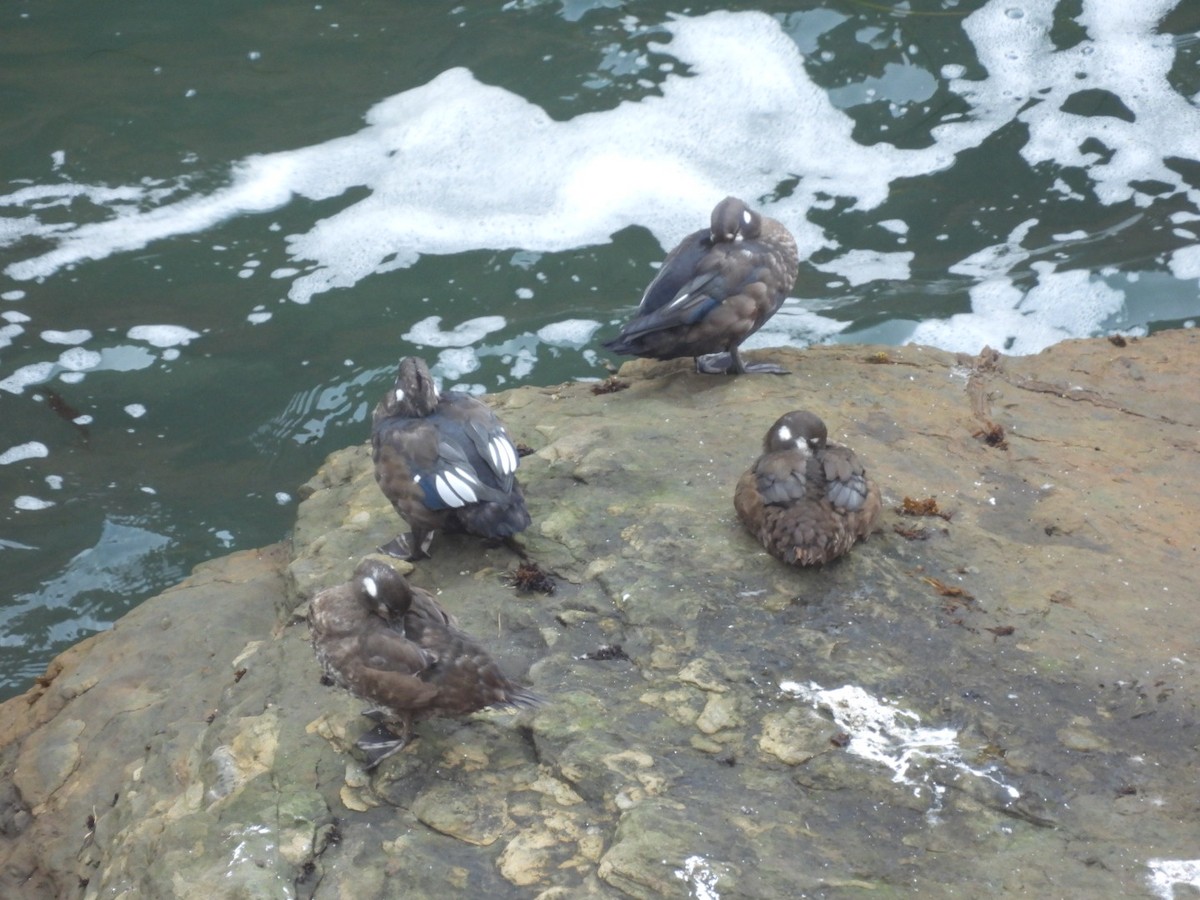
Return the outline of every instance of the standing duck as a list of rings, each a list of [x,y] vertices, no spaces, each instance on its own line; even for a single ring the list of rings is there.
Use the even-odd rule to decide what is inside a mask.
[[[784,224],[753,211],[739,198],[727,197],[712,210],[710,228],[688,235],[668,256],[642,297],[636,317],[623,327],[618,337],[603,344],[615,353],[663,360],[689,356],[695,357],[697,371],[705,374],[786,373],[780,366],[768,363],[744,364],[737,347],[777,312],[794,284],[799,269],[796,243]]]
[[[426,557],[437,529],[461,531],[489,539],[507,539],[529,527],[531,521],[519,483],[515,479],[519,456],[502,423],[487,405],[464,392],[439,393],[424,359],[408,356],[400,361],[394,386],[377,405],[373,414],[372,444],[375,476],[381,490],[412,530],[380,548],[390,555],[412,560]]]
[[[435,716],[460,717],[490,706],[534,706],[539,698],[509,680],[480,644],[457,628],[456,622],[426,591],[412,587],[402,575],[380,559],[367,557],[358,564],[351,581],[319,592],[311,602],[309,618],[313,646],[320,666],[332,681],[375,707],[364,713],[382,723],[362,736],[356,745],[366,753],[369,769],[404,747],[411,736],[413,722]],[[401,732],[398,736],[387,728],[397,724]]]
[[[824,564],[846,553],[860,539],[866,539],[883,508],[879,490],[850,448],[827,442],[827,428],[821,419],[809,411],[791,411],[778,419],[764,437],[764,452],[737,482],[733,503],[742,522],[772,555],[785,562],[802,566]]]

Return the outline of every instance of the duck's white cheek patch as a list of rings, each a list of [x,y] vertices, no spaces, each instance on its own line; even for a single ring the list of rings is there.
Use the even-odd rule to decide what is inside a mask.
[[[400,388],[396,388],[394,391],[394,398],[397,403],[402,402],[405,398],[405,392]]]

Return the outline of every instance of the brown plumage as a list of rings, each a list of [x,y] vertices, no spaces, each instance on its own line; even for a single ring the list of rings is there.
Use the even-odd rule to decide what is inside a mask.
[[[351,581],[320,592],[311,602],[309,620],[315,654],[329,679],[376,707],[367,713],[386,725],[397,724],[402,733],[371,742],[360,738],[359,747],[366,750],[371,767],[403,747],[410,738],[412,723],[432,716],[457,717],[496,705],[531,706],[539,701],[532,693],[509,680],[480,644],[458,628],[455,620],[426,591],[410,586],[405,578],[381,560],[368,557],[359,564]]]
[[[695,356],[697,371],[707,374],[784,373],[782,367],[767,363],[746,365],[740,358],[737,347],[780,309],[798,274],[797,244],[784,224],[753,211],[739,198],[727,197],[712,210],[710,227],[687,236],[668,256],[643,296],[635,317],[623,327],[618,337],[604,343],[604,347],[622,354],[659,359]]]
[[[846,553],[859,539],[866,539],[883,508],[879,491],[850,447],[828,443],[826,426],[818,416],[806,411],[792,411],[778,419],[764,437],[764,452],[740,479],[735,489],[734,504],[741,521],[772,555],[789,564],[805,566],[826,563]]]
[[[519,456],[498,417],[486,404],[462,392],[439,393],[424,359],[409,356],[400,361],[394,385],[374,409],[372,435],[373,457],[377,484],[412,530],[380,548],[386,553],[411,560],[426,557],[436,530],[464,531],[488,539],[507,539],[528,527],[531,521],[516,474]]]

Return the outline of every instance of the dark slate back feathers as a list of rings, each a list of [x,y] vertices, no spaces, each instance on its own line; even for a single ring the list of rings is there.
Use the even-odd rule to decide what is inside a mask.
[[[797,246],[791,234],[779,221],[760,215],[738,198],[726,197],[712,211],[710,228],[688,235],[666,258],[657,276],[646,289],[634,319],[627,323],[616,338],[603,345],[620,354],[660,359],[695,356],[698,371],[709,374],[784,371],[773,364],[744,365],[738,353],[738,346],[777,312],[793,286],[798,272]]]
[[[437,529],[456,530],[491,539],[506,539],[526,529],[531,522],[515,473],[520,459],[501,422],[487,405],[463,392],[439,393],[424,360],[407,356],[400,363],[394,386],[376,406],[373,416],[372,441],[376,483],[411,529],[411,534],[400,536],[383,548],[388,553],[410,559],[425,557]]]
[[[850,448],[827,442],[827,428],[819,417],[807,411],[793,411],[777,420],[764,438],[764,452],[738,482],[733,503],[742,522],[772,555],[787,563],[804,566],[826,563],[846,553],[858,540],[867,538],[882,509],[880,491]]]

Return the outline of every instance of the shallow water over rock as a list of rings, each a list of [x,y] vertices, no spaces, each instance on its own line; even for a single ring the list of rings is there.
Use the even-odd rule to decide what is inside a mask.
[[[1188,880],[1200,830],[1196,814],[1194,597],[1197,418],[1191,392],[1200,338],[1186,330],[1117,345],[1104,340],[1063,343],[1033,358],[963,357],[923,348],[828,347],[763,353],[793,370],[788,377],[701,378],[686,364],[633,362],[620,370],[625,389],[597,394],[589,384],[517,389],[491,398],[514,438],[533,449],[520,469],[534,523],[520,543],[557,585],[553,594],[519,592],[508,582],[521,559],[511,548],[443,534],[409,577],[430,591],[519,678],[548,700],[544,708],[421,723],[416,742],[368,774],[349,749],[368,722],[348,694],[322,686],[302,619],[305,602],[404,526],[375,487],[365,444],[334,453],[305,489],[292,547],[220,560],[59,659],[39,688],[0,707],[5,734],[4,881],[40,896],[396,896],[872,897],[905,895],[1168,896],[1172,879]],[[781,411],[811,408],[864,459],[886,502],[878,532],[836,564],[804,571],[778,564],[738,524],[731,489]]]

